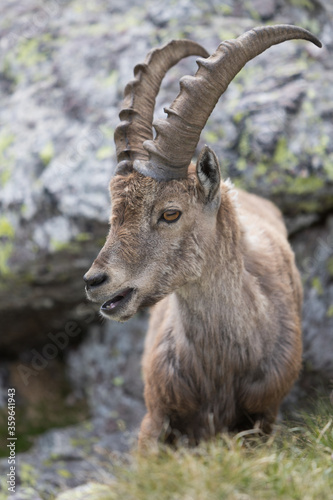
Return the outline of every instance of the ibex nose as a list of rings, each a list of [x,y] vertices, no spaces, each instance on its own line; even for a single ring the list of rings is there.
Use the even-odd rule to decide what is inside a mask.
[[[89,276],[89,272],[87,272],[83,277],[84,280],[86,284],[87,289],[89,289],[100,286],[101,285],[107,281],[108,277],[106,273],[102,272],[97,273],[93,275]]]

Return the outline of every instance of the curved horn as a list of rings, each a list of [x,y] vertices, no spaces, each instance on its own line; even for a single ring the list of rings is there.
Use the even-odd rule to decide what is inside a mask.
[[[202,130],[221,95],[225,92],[229,84],[247,62],[264,51],[271,46],[292,39],[303,39],[308,40],[321,47],[320,41],[307,30],[292,25],[276,25],[252,29],[236,39],[222,42],[214,53],[207,59],[199,58],[197,62],[199,67],[195,76],[185,76],[180,81],[180,92],[169,108],[164,109],[169,117],[152,123],[157,133],[155,140],[145,141],[144,147],[149,153],[149,162],[136,161],[133,168],[145,175],[160,180],[167,180],[186,177],[188,167],[191,161]]]
[[[155,102],[161,83],[167,71],[184,57],[195,55],[205,57],[209,56],[208,52],[198,44],[189,40],[174,40],[160,48],[154,49],[148,53],[144,62],[135,66],[134,71],[135,79],[129,82],[125,88],[123,105],[119,115],[122,122],[116,127],[114,137],[118,162],[140,160],[148,160],[149,156],[147,152],[143,147],[143,141],[153,138],[152,125]]]

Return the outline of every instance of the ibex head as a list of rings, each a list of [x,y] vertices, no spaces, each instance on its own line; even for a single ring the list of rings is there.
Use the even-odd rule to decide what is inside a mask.
[[[110,185],[112,207],[110,231],[105,244],[85,277],[88,299],[102,303],[101,310],[104,316],[121,321],[127,320],[142,307],[154,304],[167,295],[195,280],[203,279],[211,264],[207,259],[207,253],[216,240],[216,214],[223,204],[228,217],[228,188],[221,181],[218,161],[213,151],[206,146],[200,154],[195,167],[191,161],[202,130],[217,102],[235,76],[248,61],[271,46],[292,39],[306,39],[321,47],[319,40],[306,30],[293,26],[278,25],[253,29],[236,39],[223,42],[210,57],[202,47],[188,40],[174,41],[149,53],[145,62],[134,68],[135,79],[126,86],[124,102],[120,115],[121,122],[115,132],[118,165]],[[181,59],[190,55],[200,55],[197,63],[199,68],[195,76],[185,76],[180,81],[180,93],[165,113],[169,116],[164,120],[158,120],[153,124],[157,135],[153,139],[152,124],[155,101],[162,80],[167,70]]]

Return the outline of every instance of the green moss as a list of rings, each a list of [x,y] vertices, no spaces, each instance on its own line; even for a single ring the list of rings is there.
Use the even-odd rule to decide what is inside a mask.
[[[302,23],[302,28],[303,26],[306,30],[307,29],[313,33],[319,35],[321,34],[321,25],[318,19],[314,16],[306,18],[305,18],[303,22]]]
[[[233,10],[231,6],[223,4],[219,5],[217,7],[220,12],[222,16],[230,16],[233,12]]]
[[[265,176],[266,175],[268,170],[268,166],[266,163],[260,162],[255,167],[255,176],[257,177],[261,176]]]
[[[295,166],[298,162],[297,158],[288,148],[287,140],[285,137],[281,137],[278,141],[276,147],[273,158],[273,163],[277,164],[284,169],[290,169],[290,167]]]
[[[246,131],[244,131],[241,136],[238,147],[241,157],[245,158],[248,157],[251,151],[249,136],[248,132]]]
[[[14,229],[12,225],[10,223],[8,219],[4,216],[0,216],[0,237],[5,237],[11,239],[14,237]]]
[[[299,212],[310,213],[319,213],[323,211],[323,207],[319,200],[315,200],[311,201],[310,200],[306,201],[298,201],[297,204],[297,208]]]
[[[92,234],[90,233],[82,232],[84,233],[80,233],[75,237],[76,241],[80,242],[89,241],[92,239]]]
[[[265,70],[261,67],[257,65],[251,65],[249,66],[245,66],[235,77],[233,81],[233,86],[237,88],[241,95],[244,91],[244,86],[253,87],[253,81],[263,75]],[[233,38],[237,37],[240,33],[236,33],[233,35],[228,38]],[[239,99],[235,99],[238,106],[239,104]]]
[[[84,26],[85,30],[85,33],[91,36],[101,37],[110,33],[110,28],[111,27],[106,24],[100,23],[96,23],[87,25]]]
[[[236,113],[233,116],[233,121],[237,124],[238,124],[242,121],[243,117],[244,119],[245,113],[240,111]]]
[[[58,252],[64,250],[69,250],[72,246],[72,242],[69,242],[59,241],[53,238],[51,238],[50,245],[50,250],[53,251]]]
[[[98,247],[103,247],[105,243],[106,239],[102,237],[100,238],[98,238],[97,243],[96,241]]]
[[[216,132],[212,131],[208,131],[204,132],[204,137],[205,141],[206,141],[211,144],[215,144],[219,141],[220,137],[219,136]]]
[[[114,377],[112,381],[113,385],[118,387],[123,385],[124,383],[124,378],[121,376],[116,376],[118,377]]]
[[[97,150],[96,153],[96,157],[98,160],[102,160],[113,157],[114,151],[114,150],[112,146],[103,146]]]
[[[320,189],[324,187],[324,182],[321,178],[313,176],[305,177],[304,178],[300,177],[293,178],[288,180],[288,184],[285,189],[286,192],[290,194],[302,195],[309,194],[313,193]]]
[[[4,131],[5,132],[0,132],[0,154],[3,154],[6,150],[13,142],[15,138],[15,136],[11,133],[6,132]]]
[[[224,25],[223,30],[222,30],[218,33],[219,35],[220,40],[223,41],[232,39],[237,38],[237,37],[239,34],[236,27],[233,31],[232,26],[230,26],[228,31]],[[237,74],[234,80],[233,79],[233,84],[235,83],[235,79],[236,79],[238,75]]]
[[[333,155],[332,153],[325,158],[324,159],[323,167],[328,179],[332,181],[333,181]]]
[[[124,432],[126,429],[126,422],[122,419],[117,419],[116,423],[119,430],[119,431]]]
[[[288,66],[283,66],[283,65],[277,68],[276,67],[275,73],[276,77],[292,78],[293,76],[297,76],[298,74],[308,70],[309,64],[307,60],[301,57],[296,61],[293,61],[293,65],[292,66],[286,65]]]
[[[317,294],[321,296],[324,292],[323,287],[321,281],[319,277],[314,277],[312,280],[312,288],[314,288],[316,290]]]
[[[247,184],[243,178],[234,178],[232,181],[236,188],[246,190],[247,188]]]
[[[0,173],[0,182],[1,186],[5,186],[8,181],[9,181],[11,174],[11,170],[7,167],[8,168],[3,167],[2,171]]]
[[[8,496],[6,492],[5,494],[4,492],[8,490],[8,485],[6,481],[6,478],[1,478],[0,481],[0,500],[8,500]]]
[[[101,131],[104,137],[108,139],[113,139],[114,133],[114,128],[111,127],[107,125],[102,124],[104,125],[100,125],[99,128]]]
[[[31,67],[37,65],[37,64],[46,60],[47,56],[45,53],[40,50],[40,41],[36,38],[32,38],[34,39],[25,40],[20,43],[17,48],[16,60],[21,64],[26,67]]]
[[[327,311],[327,317],[332,318],[333,316],[333,304],[331,305],[330,305]]]
[[[14,156],[9,154],[8,150],[13,143],[15,138],[13,134],[6,131],[5,129],[0,132],[0,180],[2,187],[6,184],[10,178],[12,168],[14,160]]]
[[[90,241],[92,237],[89,233],[79,233],[75,238],[75,240],[65,241],[59,241],[51,237],[50,246],[50,250],[53,252],[58,252],[65,251],[70,254],[76,254],[82,251],[82,242]],[[103,245],[104,243],[106,241],[103,241]]]
[[[22,462],[24,463],[20,463],[20,479],[23,486],[29,486],[33,487],[36,486],[37,482],[37,473],[35,467],[27,463]]]
[[[257,21],[260,21],[261,17],[257,10],[252,6],[251,2],[247,1],[249,2],[245,2],[245,7],[249,14],[251,18]]]
[[[43,148],[39,153],[39,156],[44,166],[47,166],[53,158],[55,153],[54,146],[52,142],[53,141],[49,141]]]
[[[323,134],[319,136],[319,138],[318,143],[313,148],[309,149],[305,148],[307,149],[305,150],[311,154],[317,154],[321,156],[325,155],[327,153],[327,149],[330,143],[330,137],[326,134],[327,135]]]
[[[85,428],[88,431],[92,431],[93,429],[93,425],[91,421],[87,421],[83,423],[84,430]]]
[[[129,29],[140,25],[142,21],[143,13],[144,13],[143,9],[137,8],[134,7],[127,12],[126,16],[122,18],[118,18],[119,22],[115,22],[114,30],[119,33],[120,32],[128,31]],[[120,21],[120,19],[124,19],[122,20]]]
[[[291,5],[295,7],[298,7],[307,9],[311,11],[313,11],[315,8],[315,3],[311,0],[288,0]]]
[[[73,477],[73,474],[67,470],[65,469],[60,469],[57,471],[60,476],[67,479],[68,478],[69,478]]]
[[[20,405],[16,405],[16,433],[18,437],[16,448],[16,452],[19,453],[26,451],[32,446],[36,437],[50,429],[55,427],[62,428],[82,422],[88,417],[89,410],[85,401],[81,400],[72,405],[66,405],[66,397],[69,392],[66,388],[62,394],[50,393],[50,398],[37,404],[31,404],[27,407]],[[7,410],[4,408],[0,410],[0,435],[3,436],[7,435]],[[29,483],[30,470],[27,466],[23,474],[25,484],[33,485],[33,483]],[[8,453],[6,449],[0,448],[0,457],[6,457]]]
[[[8,277],[11,275],[11,271],[8,262],[13,252],[13,246],[12,242],[7,241],[5,242],[0,242],[0,276],[3,277]]]
[[[103,86],[107,87],[111,87],[115,86],[118,80],[119,76],[119,75],[118,71],[114,70],[115,71],[111,71],[111,72],[107,78],[103,79],[102,84]]]
[[[238,160],[237,158],[236,166],[239,171],[245,171],[247,167],[247,162],[245,158],[239,158]]]
[[[328,260],[326,265],[327,269],[328,272],[331,277],[333,277],[333,257],[330,257]]]
[[[310,125],[311,124],[317,124],[318,120],[318,116],[316,115],[316,111],[313,103],[310,99],[306,99],[308,100],[304,101],[302,107],[307,119]]]

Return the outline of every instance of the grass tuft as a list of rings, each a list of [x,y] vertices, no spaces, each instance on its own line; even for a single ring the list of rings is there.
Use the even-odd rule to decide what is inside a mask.
[[[314,414],[302,415],[302,421],[296,425],[289,423],[278,426],[274,435],[264,440],[254,436],[233,436],[223,435],[210,442],[193,449],[180,448],[176,450],[162,446],[158,453],[142,457],[135,453],[131,456],[130,465],[116,467],[115,473],[117,478],[110,492],[110,500],[203,500],[227,499],[232,500],[268,500],[277,499],[294,500],[333,499],[333,425],[332,406],[328,402],[319,406]]]

